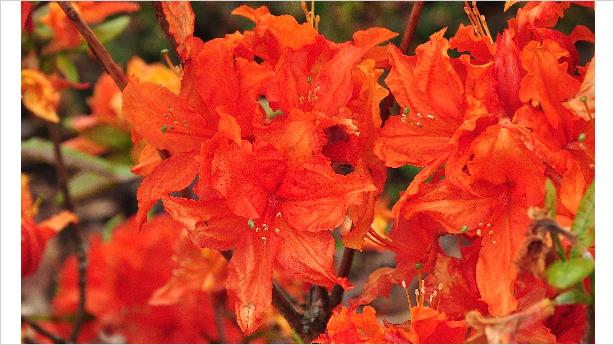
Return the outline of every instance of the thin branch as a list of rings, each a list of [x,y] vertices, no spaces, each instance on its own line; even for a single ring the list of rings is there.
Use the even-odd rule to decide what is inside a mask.
[[[123,90],[127,84],[127,80],[120,66],[115,62],[110,54],[91,29],[74,8],[70,2],[64,1],[58,1],[59,5],[76,28],[84,38],[92,51],[104,68],[113,79],[119,88]]]
[[[411,43],[415,34],[416,30],[424,5],[424,1],[415,1],[413,5],[407,21],[404,33],[399,49],[405,54],[407,54]]]
[[[70,224],[69,231],[72,236],[76,249],[76,254],[78,262],[78,284],[79,298],[74,322],[69,338],[70,342],[76,342],[85,317],[85,309],[87,294],[86,288],[87,284],[87,280],[86,276],[87,270],[87,262],[86,247],[82,232],[78,224]],[[64,208],[74,213],[74,205],[68,187],[68,178],[64,163],[61,147],[61,125],[58,123],[52,123],[48,122],[48,130],[53,143],[55,161],[55,165],[59,187],[62,193]]]
[[[337,275],[342,278],[347,278],[350,272],[355,251],[354,249],[345,247],[342,258]],[[332,290],[330,298],[330,302],[331,308],[333,308],[340,304],[343,298],[344,290],[340,285],[336,285]]]
[[[399,48],[403,54],[407,54],[412,41],[416,32],[417,27],[424,5],[424,1],[415,1],[413,4],[407,20],[404,33]],[[390,92],[387,97],[383,99],[380,106],[382,122],[382,126],[391,114],[391,110],[395,102],[394,96]]]
[[[22,316],[21,319],[22,322],[27,324],[28,326],[41,335],[49,339],[54,343],[58,344],[62,344],[67,343],[65,339],[47,330],[35,322],[28,319]]]
[[[310,343],[317,337],[325,331],[328,322],[332,314],[327,291],[324,287],[314,285],[311,287],[302,321],[302,327],[298,329],[300,336],[305,343]]]
[[[275,307],[280,313],[289,323],[293,329],[298,330],[302,329],[301,328],[304,313],[296,304],[292,298],[281,286],[277,281],[273,280],[272,302]]]

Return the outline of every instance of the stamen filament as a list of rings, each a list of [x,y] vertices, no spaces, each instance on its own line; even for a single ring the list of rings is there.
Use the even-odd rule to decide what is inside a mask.
[[[409,318],[411,321],[411,310],[412,306],[408,288],[406,283],[405,280],[402,280],[401,284],[403,288],[405,293],[408,306],[409,314]]]

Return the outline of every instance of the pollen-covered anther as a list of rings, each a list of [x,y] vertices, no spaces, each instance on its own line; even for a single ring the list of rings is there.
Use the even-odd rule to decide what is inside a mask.
[[[260,229],[261,228],[257,227],[256,228],[255,232],[258,233]]]
[[[422,127],[423,126],[421,122],[419,121],[418,121],[414,124],[418,127]]]
[[[282,216],[281,212],[278,212],[276,215],[277,218],[280,218]]]
[[[422,114],[419,112],[415,115],[419,118],[422,118]]]
[[[433,114],[428,114],[426,117],[431,120],[435,119],[435,116],[431,115]]]
[[[420,293],[418,289],[415,289],[415,293],[416,297],[419,297],[420,295]]]
[[[488,233],[488,235],[492,236],[494,233],[491,229]]]
[[[491,223],[487,223],[486,226],[490,228],[491,226],[492,228],[492,224]]]
[[[263,236],[262,238],[261,236],[261,240],[262,240],[264,244],[267,244],[267,238]]]
[[[443,283],[440,282],[438,285],[438,290],[441,291],[443,290]]]
[[[274,232],[278,234],[279,232],[280,234],[280,229],[279,228],[275,228],[274,231]]]
[[[482,232],[481,234],[481,229],[477,229],[476,232],[477,236],[481,236]]]
[[[491,241],[493,245],[496,245],[497,243],[497,241],[495,240],[493,240]]]
[[[404,289],[408,288],[407,287],[407,285],[404,279],[403,281],[402,279],[401,284]]]

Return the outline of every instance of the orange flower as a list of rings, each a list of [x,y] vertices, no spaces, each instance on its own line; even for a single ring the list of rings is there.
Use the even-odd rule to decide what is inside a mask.
[[[36,223],[35,218],[38,212],[38,206],[32,202],[32,197],[29,188],[29,177],[23,173],[21,176],[21,276],[24,277],[30,275],[36,271],[44,254],[47,241],[64,228],[71,223],[75,223],[79,220],[76,215],[67,211],[63,211],[59,214],[55,215],[40,223]]]
[[[22,101],[25,107],[35,115],[47,121],[58,123],[59,119],[57,112],[60,100],[60,94],[58,90],[53,84],[51,80],[44,74],[37,70],[29,69],[24,69],[21,71],[22,85]]]
[[[385,81],[401,106],[402,114],[388,119],[375,145],[375,152],[389,166],[395,167],[407,164],[424,166],[393,209],[398,218],[389,240],[379,235],[379,241],[397,253],[397,270],[392,276],[397,277],[414,273],[414,264],[419,261],[430,272],[440,249],[438,239],[444,233],[461,234],[466,238],[476,238],[481,244],[477,261],[466,266],[469,271],[475,269],[476,284],[481,301],[486,302],[491,315],[506,315],[516,310],[519,303],[514,291],[517,274],[514,262],[524,238],[529,223],[526,208],[543,203],[543,184],[546,177],[554,179],[560,187],[560,199],[567,212],[575,212],[584,190],[594,174],[591,167],[594,161],[593,124],[568,111],[562,104],[578,93],[581,83],[570,72],[576,69],[577,53],[570,38],[552,29],[568,4],[528,4],[509,25],[517,30],[507,29],[492,45],[486,38],[461,25],[455,37],[448,42],[443,36],[443,31],[432,35],[429,42],[418,47],[415,56],[403,56],[398,50],[390,49],[391,72]],[[452,59],[447,52],[452,45],[462,53],[472,53]],[[590,78],[585,89],[590,91]]]
[[[235,305],[238,323],[247,335],[257,329],[263,314],[271,305],[271,274],[278,267],[283,267],[286,274],[323,286],[331,287],[336,284],[348,287],[347,281],[335,277],[332,268],[334,241],[329,231],[344,221],[346,208],[361,193],[373,188],[363,177],[354,173],[347,176],[336,175],[323,158],[315,157],[299,166],[289,162],[287,156],[270,146],[254,144],[240,139],[240,129],[234,119],[226,115],[222,117],[218,134],[203,149],[201,155],[204,159],[199,169],[200,182],[195,189],[200,201],[168,197],[163,198],[166,210],[189,229],[195,244],[222,250],[233,249],[233,257],[230,263],[227,287]]]
[[[174,270],[181,270],[172,258],[177,250],[186,249],[181,225],[165,215],[155,217],[140,230],[133,218],[124,223],[114,230],[112,239],[107,242],[102,242],[99,236],[92,239],[88,256],[87,285],[87,301],[86,310],[96,318],[88,326],[95,328],[91,334],[123,340],[130,343],[164,343],[175,342],[194,343],[218,341],[219,337],[215,324],[215,308],[213,304],[213,296],[207,291],[197,289],[188,294],[175,290],[178,294],[176,299],[167,299],[170,305],[149,305],[150,299],[172,279]],[[62,270],[58,293],[54,299],[53,304],[57,315],[66,315],[74,312],[78,299],[77,278],[77,262],[73,256],[65,264]],[[228,318],[221,317],[227,341],[234,342],[241,341],[240,333]],[[95,342],[97,338],[79,339],[85,342]]]
[[[159,12],[158,17],[162,19],[162,24],[164,29],[170,36],[182,61],[185,61],[189,59],[191,52],[195,18],[189,1],[176,1],[174,2],[161,2],[155,10]]]

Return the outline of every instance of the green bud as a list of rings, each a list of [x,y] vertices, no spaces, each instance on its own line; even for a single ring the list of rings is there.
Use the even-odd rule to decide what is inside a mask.
[[[580,142],[584,142],[586,139],[586,135],[585,133],[581,133],[581,135],[580,133],[577,139]]]
[[[418,270],[422,269],[423,265],[421,264],[423,263],[417,262],[415,265],[416,270]]]
[[[410,108],[409,107],[405,107],[403,111],[403,115],[407,115],[410,111]]]
[[[588,100],[587,96],[582,96],[581,98],[580,96],[580,101],[584,103],[586,103]]]
[[[468,231],[468,227],[469,226],[466,225],[462,226],[461,231],[461,233],[466,233]]]
[[[160,130],[161,130],[162,133],[166,133],[168,129],[169,128],[165,125],[163,125]]]
[[[249,227],[249,228],[253,229],[255,226],[255,221],[252,219],[248,219],[247,223]]]

